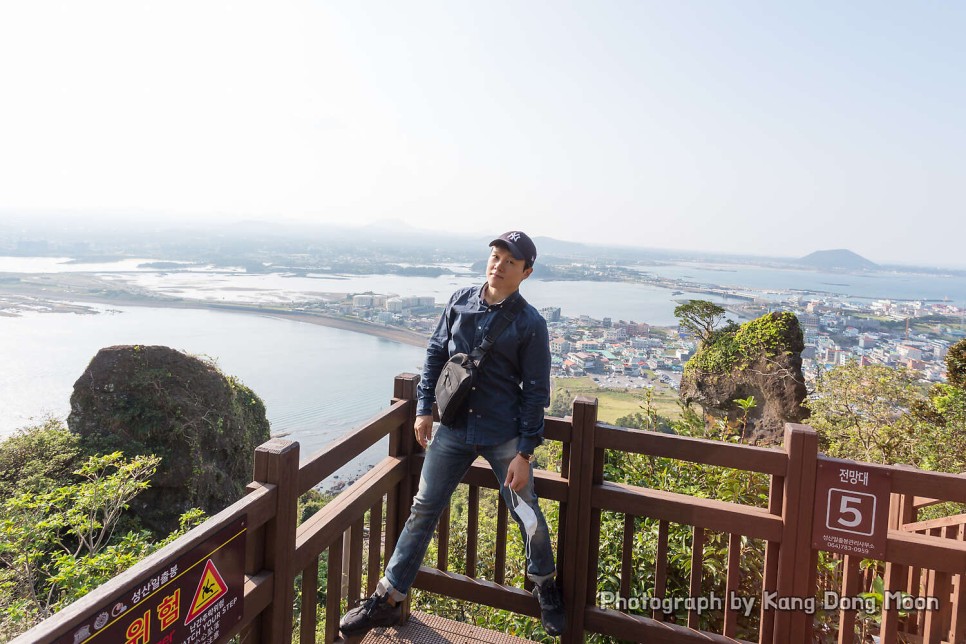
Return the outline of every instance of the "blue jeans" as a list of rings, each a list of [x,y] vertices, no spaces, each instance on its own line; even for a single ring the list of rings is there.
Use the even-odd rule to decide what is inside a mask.
[[[503,486],[510,462],[517,454],[517,438],[495,446],[480,446],[465,443],[467,431],[440,425],[428,447],[421,473],[419,487],[408,518],[379,586],[382,592],[391,592],[395,600],[404,597],[413,583],[441,514],[449,504],[452,494],[468,469],[478,456],[483,456],[489,463],[498,481],[502,495],[521,531],[527,551],[527,577],[538,584],[554,576],[555,564],[546,521],[540,509],[533,485],[533,470],[531,464],[529,482],[518,494]],[[527,532],[513,508],[520,501],[527,504],[537,517],[537,526],[533,536],[528,539]]]

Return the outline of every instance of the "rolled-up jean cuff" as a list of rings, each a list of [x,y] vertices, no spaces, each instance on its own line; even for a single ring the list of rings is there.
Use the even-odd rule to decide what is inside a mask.
[[[555,571],[554,571],[546,575],[536,575],[531,573],[527,573],[527,577],[536,585],[540,585],[547,581],[555,578]]]
[[[397,603],[404,601],[406,599],[407,595],[396,590],[391,583],[385,576],[379,580],[376,590],[378,594],[383,595],[388,594],[393,601]]]

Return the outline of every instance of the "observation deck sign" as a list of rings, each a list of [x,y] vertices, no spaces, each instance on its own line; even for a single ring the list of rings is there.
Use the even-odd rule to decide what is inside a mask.
[[[815,510],[813,518],[812,548],[867,558],[885,559],[888,530],[888,517],[891,488],[891,475],[888,471],[851,461],[820,457],[817,464],[815,495]]]

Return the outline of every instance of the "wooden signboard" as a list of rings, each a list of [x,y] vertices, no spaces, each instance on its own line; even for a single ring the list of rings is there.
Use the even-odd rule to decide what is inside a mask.
[[[887,540],[889,503],[891,490],[891,477],[890,472],[857,462],[820,457],[818,461],[813,522],[812,547],[819,550],[859,556],[866,558],[884,558]]]
[[[132,590],[124,591],[91,611],[87,622],[71,634],[58,639],[56,644],[213,644],[224,641],[228,631],[240,621],[243,613],[244,581],[245,518],[243,517],[220,531],[174,562],[170,562],[146,575],[141,583]]]

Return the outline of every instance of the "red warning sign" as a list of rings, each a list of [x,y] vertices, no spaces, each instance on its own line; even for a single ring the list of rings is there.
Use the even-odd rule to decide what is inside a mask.
[[[228,587],[210,558],[206,564],[192,601],[190,609],[184,623],[186,626],[201,614],[218,599],[228,592]]]
[[[228,641],[226,637],[241,621],[244,611],[244,570],[247,517],[241,515],[216,532],[207,536],[175,559],[164,559],[142,574],[129,579],[106,599],[91,607],[86,618],[77,627],[53,640],[57,644],[173,644],[189,642],[196,644]],[[27,632],[23,641],[51,641],[49,637],[33,637]]]

